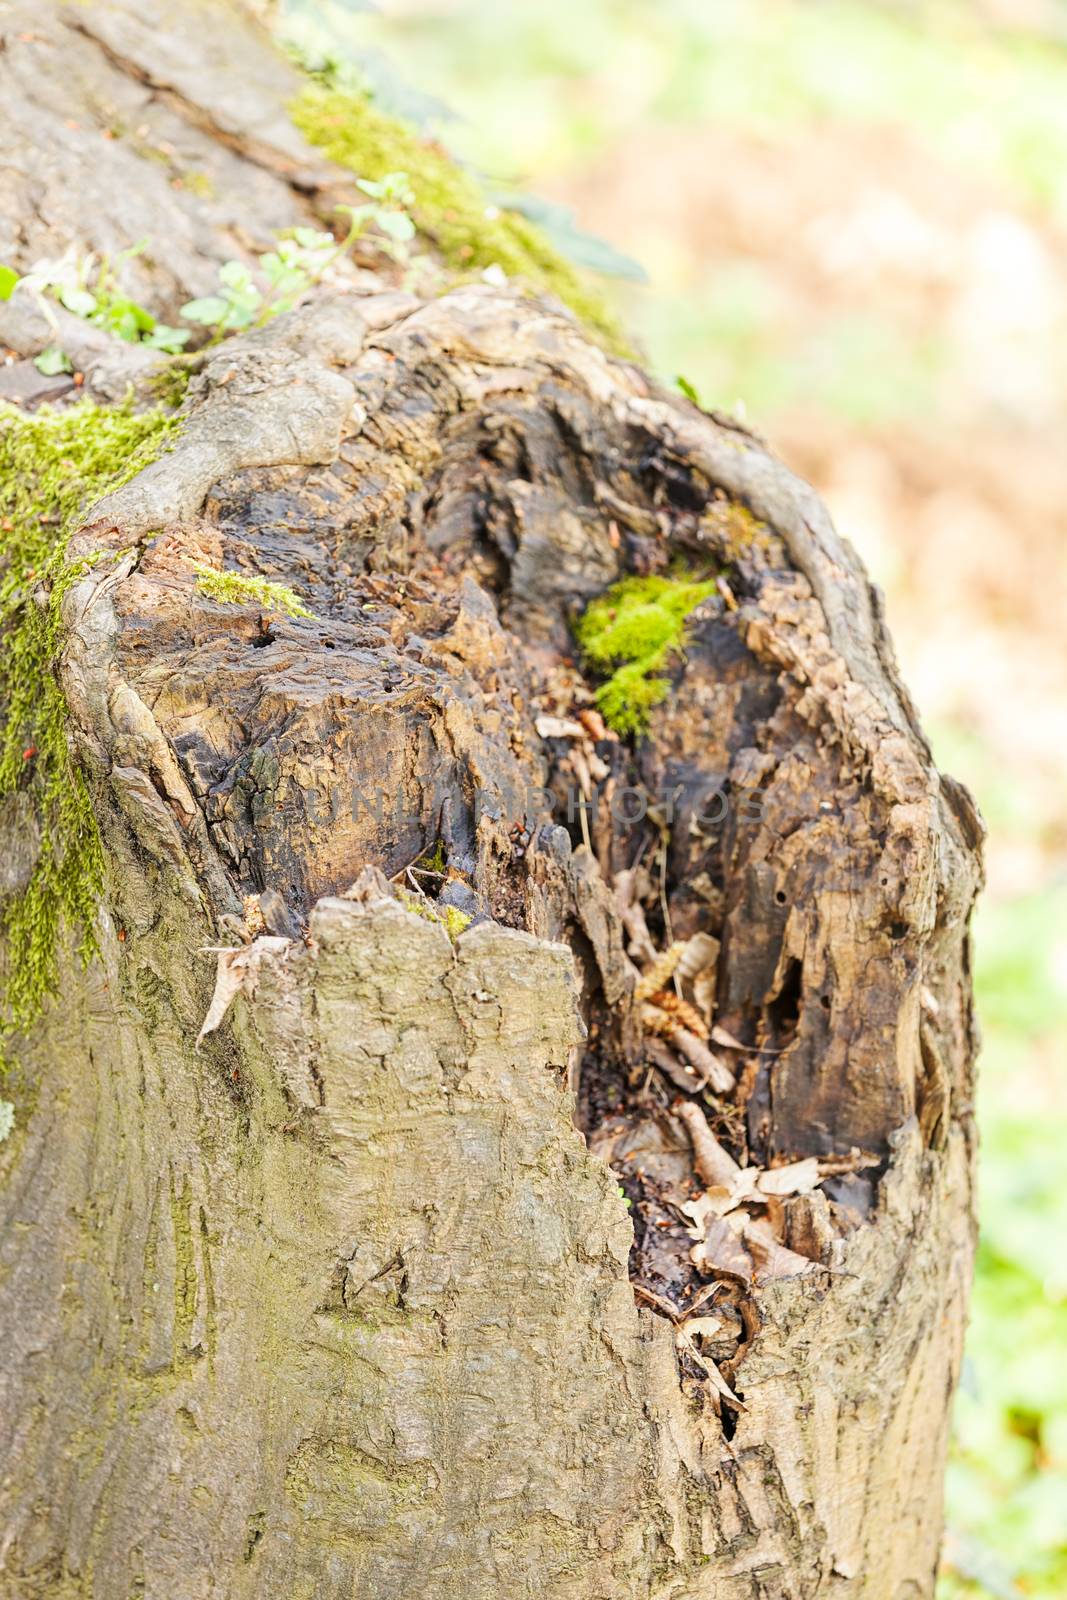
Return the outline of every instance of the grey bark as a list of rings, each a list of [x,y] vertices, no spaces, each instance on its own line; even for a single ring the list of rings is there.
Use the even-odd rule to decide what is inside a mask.
[[[973,1253],[973,1049],[966,924],[979,877],[979,823],[964,792],[933,768],[863,569],[814,496],[746,433],[658,390],[636,367],[606,357],[559,308],[478,284],[424,301],[358,272],[347,287],[213,353],[193,382],[176,450],[88,514],[74,553],[114,548],[66,597],[61,675],[110,859],[98,959],[86,974],[68,960],[61,991],[20,1051],[33,1114],[1,1151],[0,1594],[21,1600],[184,1600],[552,1597],[557,1600],[907,1600],[932,1594],[941,1526],[941,1474]],[[739,603],[701,607],[667,704],[635,750],[595,745],[613,777],[684,795],[661,861],[674,934],[719,940],[715,1018],[737,1081],[735,1151],[751,1165],[868,1153],[871,1175],[770,1208],[803,1271],[748,1286],[744,1334],[718,1362],[743,1410],[688,1359],[682,1302],[647,1292],[652,1229],[640,1247],[617,1183],[645,1181],[626,1151],[637,1113],[671,1132],[669,1093],[649,1111],[631,939],[612,888],[638,836],[610,826],[581,844],[527,798],[574,760],[536,726],[575,677],[569,626],[577,607],[627,570],[660,570],[678,553],[728,569]],[[0,183],[8,259],[167,237],[166,260],[130,263],[131,288],[159,307],[209,288],[218,261],[332,205],[348,180],[302,144],[281,110],[295,82],[256,30],[225,7],[15,8],[30,41],[0,55],[4,98],[27,143]],[[196,563],[282,580],[309,600],[310,622],[212,602],[196,587]],[[438,840],[452,872],[441,895],[477,918],[454,943],[389,884]],[[142,357],[90,341],[80,352],[89,389],[110,398]],[[722,776],[761,804],[702,833],[694,799]],[[212,176],[212,201],[194,200],[143,147],[161,139]],[[199,1045],[222,945],[236,952],[234,1005]],[[0,308],[0,337],[29,355],[45,341],[15,308]],[[97,138],[117,106],[140,138]],[[609,1082],[632,1121],[595,1100]]]

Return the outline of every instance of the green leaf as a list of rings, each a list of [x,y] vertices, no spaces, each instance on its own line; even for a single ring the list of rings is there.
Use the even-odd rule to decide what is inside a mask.
[[[69,357],[58,347],[51,345],[34,358],[34,365],[43,375],[52,376],[64,373],[69,373],[73,370]]]
[[[410,218],[406,213],[399,211],[381,211],[376,218],[377,224],[388,236],[399,242],[407,242],[415,237],[416,229]]]
[[[89,318],[97,309],[97,301],[96,296],[86,289],[72,285],[60,288],[58,295],[60,302],[70,311],[83,318]]]
[[[505,209],[517,212],[538,224],[548,235],[558,250],[572,261],[602,274],[641,283],[648,283],[648,275],[639,262],[621,252],[607,241],[578,227],[573,209],[531,194],[500,192],[493,195],[495,202]]]
[[[150,333],[156,324],[156,319],[153,314],[136,302],[128,299],[120,302],[125,312],[132,320],[139,334]]]
[[[175,328],[158,322],[150,333],[146,335],[142,342],[147,346],[171,354],[178,353],[191,338],[191,330]]]
[[[145,252],[149,243],[149,238],[145,237],[122,251],[115,258],[115,264],[118,265]]]
[[[19,274],[9,266],[0,265],[0,301],[6,301],[10,299],[13,292],[20,280]]]
[[[408,175],[405,171],[395,171],[386,174],[380,182],[380,191],[382,197],[401,205],[409,205],[414,203],[415,196],[410,186]]]
[[[139,340],[143,324],[137,314],[138,309],[130,303],[120,301],[107,307],[93,319],[97,324],[104,326],[116,336],[127,342],[135,342]]]
[[[337,204],[335,210],[352,218],[354,222],[362,222],[375,213],[377,208],[368,204],[353,206],[346,204]]]
[[[303,227],[299,227],[294,230],[294,239],[302,248],[316,250],[332,250],[335,246],[335,240],[331,234]]]
[[[261,257],[261,265],[268,280],[275,290],[287,293],[301,290],[310,284],[310,278],[304,266],[284,259],[276,253],[272,252]]]
[[[259,297],[257,292],[256,301],[232,302],[221,325],[224,330],[244,329],[250,327],[256,319]]]
[[[675,380],[676,386],[683,395],[693,403],[699,406],[700,402],[697,390],[691,382],[682,375],[677,375]]]
[[[218,325],[224,320],[230,308],[230,301],[216,295],[194,299],[181,307],[180,314],[188,320],[208,326]]]
[[[243,292],[254,290],[255,286],[249,269],[242,263],[232,260],[224,263],[219,267],[218,275],[220,282],[230,288]]]

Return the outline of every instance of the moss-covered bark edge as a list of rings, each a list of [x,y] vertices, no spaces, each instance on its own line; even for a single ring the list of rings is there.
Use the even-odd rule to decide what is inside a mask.
[[[0,404],[0,549],[4,566],[0,582],[0,800],[19,791],[31,794],[40,823],[40,849],[28,884],[0,904],[0,937],[4,962],[0,1039],[31,1024],[57,981],[57,949],[62,930],[78,931],[83,957],[93,953],[95,913],[103,875],[103,848],[85,776],[72,754],[68,738],[66,705],[55,667],[61,647],[60,610],[64,592],[92,563],[92,556],[68,561],[68,546],[87,509],[103,495],[136,475],[165,448],[178,423],[162,409],[136,413],[131,406],[102,407],[86,399],[64,410],[43,409],[32,415]]]
[[[621,328],[605,297],[552,246],[540,228],[521,214],[492,204],[474,176],[455,161],[439,144],[377,107],[369,97],[317,82],[309,82],[288,108],[294,124],[326,157],[363,178],[378,181],[394,171],[406,172],[416,196],[411,216],[421,234],[429,241],[447,266],[459,274],[497,265],[504,273],[560,300],[615,353],[629,354]]]

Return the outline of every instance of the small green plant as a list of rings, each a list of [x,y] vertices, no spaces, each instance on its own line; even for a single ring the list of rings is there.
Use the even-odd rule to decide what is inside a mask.
[[[337,207],[349,217],[349,229],[340,242],[330,233],[300,227],[278,242],[274,248],[258,257],[260,281],[243,262],[229,261],[220,266],[216,293],[189,302],[181,308],[182,317],[215,330],[216,336],[261,325],[297,304],[372,226],[378,231],[377,247],[404,266],[411,264],[410,243],[416,233],[407,208],[415,202],[405,173],[395,172],[378,181],[360,180],[358,187],[369,197],[366,205]]]
[[[358,186],[367,197],[365,204],[336,208],[350,219],[344,238],[337,240],[333,234],[299,226],[258,257],[258,275],[242,262],[229,260],[219,268],[216,293],[189,301],[180,310],[184,320],[214,330],[215,337],[264,324],[282,312],[292,309],[366,233],[374,229],[376,248],[406,268],[424,258],[413,256],[410,248],[417,231],[409,213],[415,199],[405,172],[390,172],[377,179],[359,179]],[[8,300],[17,290],[33,294],[59,336],[49,301],[55,301],[74,314],[128,342],[138,342],[167,354],[178,354],[192,337],[192,329],[165,325],[119,288],[115,267],[147,248],[145,240],[111,260],[91,253],[81,254],[72,246],[56,260],[42,260],[22,277],[10,266],[0,265],[0,300]],[[73,370],[70,359],[57,341],[34,358],[38,369],[47,376]]]
[[[694,404],[700,406],[700,401],[698,391],[691,381],[683,375],[678,374],[675,379],[676,388]]]
[[[217,570],[198,563],[195,567],[197,586],[206,596],[220,603],[241,605],[256,604],[268,611],[280,611],[294,618],[312,618],[313,614],[290,588],[262,577]]]
[[[576,626],[576,636],[587,662],[598,669],[613,669],[595,693],[596,704],[610,727],[622,735],[638,735],[646,729],[651,710],[665,698],[670,686],[662,674],[670,656],[684,646],[686,619],[696,606],[717,590],[717,579],[701,579],[681,571],[672,576],[626,577],[589,604]]]
[[[446,153],[440,142],[379,108],[365,91],[338,81],[332,66],[326,61],[289,108],[295,125],[332,160],[357,174],[368,194],[367,179],[384,184],[398,168],[407,173],[418,198],[409,209],[413,224],[452,273],[475,274],[491,269],[558,297],[614,350],[628,353],[619,325],[604,296],[555,249],[539,225],[517,211],[496,205],[473,173]]]
[[[43,375],[50,376],[66,373],[71,373],[73,369],[70,359],[62,349],[54,345],[48,347],[34,359],[34,364]]]
[[[153,314],[124,293],[119,286],[115,267],[146,249],[145,240],[116,256],[115,260],[90,253],[82,255],[72,246],[59,258],[39,262],[21,278],[11,267],[0,267],[0,298],[8,299],[17,289],[34,294],[53,327],[57,326],[48,303],[54,300],[82,319],[104,329],[125,342],[144,344],[167,354],[178,353],[191,336],[190,330],[171,327],[158,321]],[[71,362],[59,344],[51,345],[34,360],[39,370],[47,375],[71,371]]]

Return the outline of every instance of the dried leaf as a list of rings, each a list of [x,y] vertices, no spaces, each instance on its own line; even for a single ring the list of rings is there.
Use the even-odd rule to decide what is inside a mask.
[[[712,1133],[703,1110],[693,1102],[679,1102],[673,1109],[686,1128],[693,1149],[695,1169],[702,1182],[709,1187],[719,1185],[730,1189],[741,1170]]]
[[[586,735],[583,727],[578,721],[547,715],[538,716],[535,722],[536,731],[541,738],[572,738],[584,739]]]
[[[656,960],[656,951],[648,929],[638,890],[638,873],[633,869],[626,869],[614,874],[614,888],[617,907],[629,940],[628,952],[634,959],[648,964]]]
[[[675,1339],[678,1350],[688,1355],[705,1373],[720,1397],[739,1410],[746,1409],[743,1404],[734,1393],[722,1376],[714,1362],[697,1351],[690,1333],[691,1324],[682,1324],[675,1327]]]
[[[678,976],[683,982],[693,980],[708,968],[717,965],[720,949],[720,941],[707,933],[698,933],[686,941],[677,969]]]
[[[726,1215],[750,1199],[760,1203],[763,1199],[759,1189],[760,1169],[751,1167],[741,1169],[728,1192],[729,1205],[722,1214]]]
[[[692,981],[692,1001],[709,1025],[715,1007],[717,992],[717,967],[711,966]]]
[[[666,1044],[654,1038],[644,1040],[644,1049],[647,1056],[659,1070],[663,1072],[669,1081],[684,1092],[694,1094],[704,1087],[704,1080],[692,1067],[680,1060]]]
[[[728,1094],[735,1088],[736,1076],[723,1060],[708,1048],[706,1044],[684,1029],[679,1029],[672,1037],[671,1043],[699,1071],[704,1074],[705,1082],[718,1095]]]
[[[812,1157],[760,1172],[757,1182],[759,1189],[763,1194],[781,1196],[809,1194],[816,1188],[821,1179],[820,1167],[817,1158]]]
[[[704,1237],[708,1217],[727,1218],[748,1200],[763,1201],[756,1185],[760,1169],[741,1169],[734,1180],[728,1184],[711,1185],[695,1200],[683,1202],[677,1209],[692,1220],[688,1231],[692,1239],[699,1240]]]
[[[680,1314],[675,1306],[668,1300],[658,1295],[639,1282],[634,1282],[632,1286],[635,1297],[652,1306],[674,1323],[679,1321]]]
[[[688,1335],[692,1338],[712,1338],[727,1326],[725,1319],[711,1314],[687,1317],[684,1321],[683,1325]]]
[[[213,996],[196,1041],[197,1048],[207,1035],[215,1031],[222,1023],[235,997],[254,977],[263,953],[281,951],[288,947],[290,940],[264,935],[248,945],[234,948],[221,948],[216,951],[217,957],[216,980]]]
[[[722,1399],[738,1410],[745,1410],[746,1408],[724,1379],[715,1363],[711,1361],[706,1361],[707,1374]]]
[[[709,1216],[706,1223],[704,1240],[693,1247],[691,1259],[698,1269],[710,1276],[725,1276],[750,1287],[753,1281],[754,1263],[738,1231],[725,1217]]]
[[[592,707],[580,709],[576,714],[582,725],[591,738],[597,741],[613,740],[617,741],[618,736],[613,730],[609,730],[599,711]]]
[[[711,1028],[710,1039],[726,1048],[744,1050],[748,1048],[724,1027],[717,1024]]]
[[[586,744],[583,748],[592,778],[600,784],[611,776],[611,768],[596,752],[591,745]]]
[[[577,780],[580,791],[585,801],[589,802],[592,796],[593,782],[587,758],[582,747],[576,746],[571,750],[569,758],[571,767]],[[585,818],[584,807],[581,814]],[[587,846],[590,841],[586,840]]]
[[[756,1281],[761,1286],[774,1281],[799,1276],[813,1269],[816,1264],[786,1247],[779,1242],[769,1224],[762,1220],[747,1218],[742,1225],[742,1235],[756,1263]]]
[[[684,996],[690,1000],[704,1020],[705,1028],[700,1035],[707,1039],[715,1004],[717,983],[717,967],[721,947],[719,941],[707,933],[699,933],[689,938],[676,972],[676,978],[681,984]]]
[[[701,1244],[705,1239],[708,1220],[712,1217],[720,1215],[714,1197],[715,1192],[728,1193],[726,1190],[705,1192],[694,1199],[680,1204],[678,1210],[691,1220],[687,1230],[691,1238]]]

